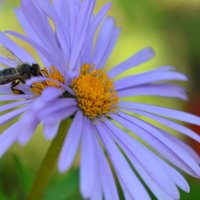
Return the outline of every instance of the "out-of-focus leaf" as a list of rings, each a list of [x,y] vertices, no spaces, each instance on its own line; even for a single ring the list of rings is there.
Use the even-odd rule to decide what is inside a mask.
[[[8,183],[5,182],[5,177],[11,176],[13,175],[9,173],[10,170],[7,163],[2,160],[0,160],[0,174],[1,172],[0,177],[0,200],[16,200],[20,199],[18,197],[18,190],[13,188],[12,186],[12,189],[8,192],[6,188]],[[3,173],[5,176],[4,178],[2,175]],[[7,172],[8,170],[8,174]]]
[[[6,196],[3,190],[2,183],[0,183],[0,199],[4,200],[5,198],[6,200]]]
[[[152,1],[146,0],[132,0],[134,1],[126,0],[117,0],[117,2],[122,10],[124,11],[125,17],[126,15],[128,21],[133,24],[134,23],[135,25],[140,27],[145,25],[145,27],[156,29],[162,28],[167,22],[168,24],[168,19],[165,12],[165,9],[160,9],[160,7]]]
[[[16,155],[13,155],[13,159],[15,167],[16,167],[17,173],[19,176],[19,182],[23,190],[23,193],[26,194],[27,194],[27,193],[30,189],[32,181],[32,177],[29,171],[26,167]]]
[[[181,192],[181,200],[196,200],[200,199],[199,193],[200,185],[200,181],[189,180],[191,181],[189,181],[190,187],[190,191],[191,189],[190,193]]]
[[[82,199],[79,192],[79,174],[78,169],[74,169],[76,170],[72,170],[66,175],[61,178],[54,178],[47,189],[46,194],[45,192],[44,200],[55,200],[56,197],[56,200],[82,200]]]

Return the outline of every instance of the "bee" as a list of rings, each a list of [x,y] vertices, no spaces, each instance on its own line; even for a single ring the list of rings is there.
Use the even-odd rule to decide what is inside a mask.
[[[13,63],[13,62],[16,63],[16,67],[14,68],[15,67],[4,68],[4,69],[0,71],[0,85],[11,83],[11,90],[12,90],[14,94],[24,94],[24,92],[14,88],[20,83],[21,83],[25,84],[27,80],[31,78],[32,77],[42,76],[41,70],[39,65],[35,63],[30,65],[30,64],[22,62],[14,53],[5,47],[0,45],[0,55],[2,55],[8,59],[9,61]],[[1,66],[7,66],[5,65],[1,64],[3,65]]]

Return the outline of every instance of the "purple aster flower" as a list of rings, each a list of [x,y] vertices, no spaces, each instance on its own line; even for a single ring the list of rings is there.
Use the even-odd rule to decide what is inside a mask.
[[[117,41],[120,31],[116,26],[113,18],[105,16],[111,4],[106,4],[97,14],[93,14],[95,0],[71,0],[67,1],[55,0],[53,4],[46,0],[23,0],[21,8],[15,11],[28,37],[11,31],[6,32],[27,42],[36,49],[42,60],[46,70],[42,77],[32,79],[25,85],[35,98],[22,112],[26,111],[19,124],[25,126],[25,131],[19,134],[14,125],[1,135],[0,140],[1,145],[0,151],[4,152],[14,141],[19,140],[24,143],[29,140],[39,122],[43,122],[45,135],[48,140],[55,137],[60,121],[72,116],[73,120],[64,143],[58,162],[59,172],[65,172],[70,168],[80,147],[80,190],[84,199],[96,199],[117,200],[119,197],[114,176],[115,175],[121,186],[124,193],[125,199],[151,199],[144,185],[148,187],[158,199],[180,199],[178,188],[189,193],[189,186],[184,178],[175,167],[196,178],[200,178],[200,160],[197,154],[185,143],[165,130],[143,119],[143,117],[153,120],[169,128],[200,142],[200,137],[194,132],[177,121],[200,125],[200,118],[184,112],[149,104],[135,102],[124,97],[144,96],[148,95],[172,98],[186,99],[186,94],[184,89],[174,84],[169,83],[169,81],[187,81],[186,75],[175,71],[174,67],[166,66],[160,67],[153,70],[119,79],[115,79],[118,75],[149,60],[155,55],[151,48],[145,48],[125,61],[114,67],[109,71],[104,70],[107,61]],[[17,47],[4,33],[0,33],[0,43],[10,49],[22,59],[27,62],[33,62],[24,50],[16,51]],[[21,95],[1,95],[4,100],[23,98],[31,101],[29,97]],[[17,110],[15,114],[8,116],[17,116],[22,110]],[[49,17],[53,21],[53,26],[48,22]],[[1,120],[8,121],[4,114]],[[104,150],[109,155],[105,156]],[[2,61],[8,62],[2,57]],[[7,92],[3,85],[3,91]]]

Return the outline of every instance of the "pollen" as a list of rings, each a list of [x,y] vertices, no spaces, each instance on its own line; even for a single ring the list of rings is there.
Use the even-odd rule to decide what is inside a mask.
[[[75,92],[79,108],[83,111],[85,115],[91,119],[93,119],[104,115],[105,116],[109,116],[109,113],[114,112],[116,111],[118,102],[118,98],[117,93],[113,84],[113,81],[109,78],[107,74],[101,70],[97,69],[93,69],[95,68],[93,66],[88,64],[84,64],[81,69],[80,71],[80,75],[72,81],[72,88]]]
[[[60,89],[62,89],[62,87],[56,82],[65,83],[64,82],[64,78],[60,72],[55,68],[57,67],[52,66],[49,71],[45,68],[42,70],[41,71],[42,75],[46,77],[54,80],[58,82],[51,81],[47,80],[47,81],[38,82],[34,82],[31,87],[30,90],[38,96],[40,96],[42,92],[45,88],[50,86],[52,87],[56,87]]]

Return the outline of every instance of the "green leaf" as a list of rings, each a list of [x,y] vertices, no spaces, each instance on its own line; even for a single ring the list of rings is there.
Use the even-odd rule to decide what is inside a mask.
[[[29,171],[26,167],[17,156],[13,154],[12,157],[13,157],[14,165],[17,171],[17,175],[19,176],[19,182],[24,193],[23,195],[26,195],[30,189],[32,181],[32,177]]]
[[[55,200],[55,196],[56,198],[56,200],[82,200],[82,199],[79,192],[79,170],[77,169],[72,169],[67,175],[63,176],[59,179],[58,178],[54,178],[51,183],[47,189],[46,194],[45,192],[44,200]]]

